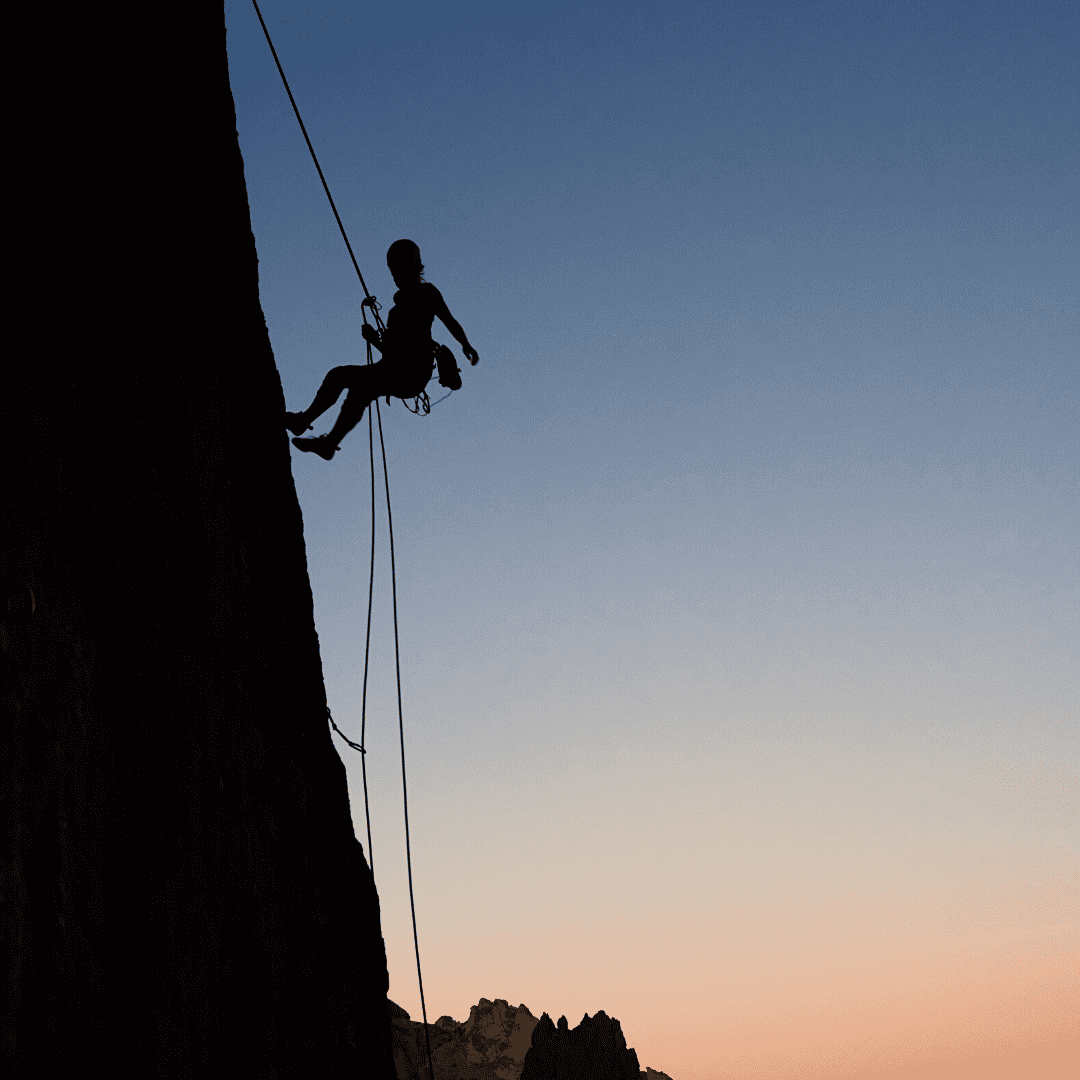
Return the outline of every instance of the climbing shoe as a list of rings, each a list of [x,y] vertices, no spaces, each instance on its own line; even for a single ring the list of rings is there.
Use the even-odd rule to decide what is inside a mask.
[[[329,461],[339,448],[330,441],[327,435],[304,438],[298,437],[292,439],[292,443],[300,450],[306,452],[312,452]]]
[[[307,423],[302,413],[285,412],[287,430],[298,436],[311,429],[311,425]]]
[[[454,354],[447,346],[437,343],[434,351],[439,373],[439,382],[442,386],[455,391],[461,388],[462,382]]]

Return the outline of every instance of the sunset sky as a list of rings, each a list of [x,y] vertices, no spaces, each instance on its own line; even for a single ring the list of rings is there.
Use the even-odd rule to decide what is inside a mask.
[[[382,405],[394,514],[412,861],[428,1020],[465,1017],[482,996],[577,1022],[601,1009],[618,1018],[641,1063],[682,1080],[824,1080],[1064,1077],[1080,1057],[1080,349],[1080,7],[1074,2],[681,2],[300,4],[259,1],[369,287],[389,309],[388,244],[408,236],[481,357],[473,369],[438,322],[433,333],[457,353],[465,385],[424,418]],[[306,407],[329,367],[363,361],[359,286],[250,1],[225,2],[230,68],[267,324],[289,409]],[[338,725],[359,741],[370,534],[367,420],[330,463],[293,451],[328,698]],[[367,734],[374,862],[394,1000],[420,1019],[407,884],[385,507],[380,494]],[[356,833],[368,850],[359,756],[334,737],[347,767]]]

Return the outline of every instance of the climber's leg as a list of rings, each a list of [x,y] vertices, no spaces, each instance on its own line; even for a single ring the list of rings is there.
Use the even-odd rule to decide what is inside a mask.
[[[331,459],[338,448],[341,439],[359,423],[366,409],[376,398],[392,391],[388,389],[391,370],[381,361],[376,364],[339,369],[347,371],[349,391],[340,411],[338,418],[330,432],[317,438],[293,438],[293,443],[299,450],[316,453],[327,461]]]
[[[336,446],[362,419],[365,411],[372,401],[379,395],[373,392],[369,383],[368,387],[355,386],[351,388],[343,403],[337,420],[326,438]]]
[[[346,365],[332,368],[324,379],[312,403],[307,409],[299,413],[286,413],[286,427],[297,435],[309,429],[313,421],[329,409],[338,399],[344,388],[354,385],[358,378],[357,373],[365,371],[365,367],[360,365]]]

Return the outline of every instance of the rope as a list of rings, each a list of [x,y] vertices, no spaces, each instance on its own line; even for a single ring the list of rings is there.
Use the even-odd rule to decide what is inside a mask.
[[[366,297],[370,296],[341,220],[302,119],[258,5],[256,0],[252,1],[285,88],[314,163],[355,269]]]
[[[378,420],[386,493],[391,563],[396,673],[402,770],[405,831],[408,879],[419,987],[429,1068],[433,1080],[434,1076],[423,989],[411,868],[410,835],[407,808],[407,787],[405,765],[405,756],[398,625],[396,594],[396,581],[390,496],[385,448],[378,401],[375,401]]]
[[[405,406],[409,411],[419,416],[422,411],[424,416],[430,414],[430,401],[425,389],[415,399],[415,407],[410,407],[407,400],[402,399]]]
[[[358,751],[363,755],[366,755],[366,751],[363,746],[352,741],[338,728],[333,718],[328,704],[326,707],[326,713],[332,727],[343,739],[349,746]]]
[[[411,865],[410,839],[407,808],[407,783],[406,778],[398,621],[396,597],[396,581],[389,482],[385,446],[378,398],[374,402],[379,430],[387,505],[391,563],[396,675],[402,766],[403,792],[408,879],[418,978],[429,1072],[434,1080],[433,1065],[423,989]],[[379,306],[368,290],[296,104],[256,0],[252,0],[261,25],[326,194],[364,292],[366,304],[372,308],[373,315],[379,328],[383,325],[379,313]],[[361,745],[349,740],[338,728],[327,705],[327,715],[333,728],[354,749],[360,751],[362,764],[366,759],[366,751],[362,745],[366,720],[366,693],[374,571],[374,479],[373,430],[369,406],[369,443],[372,483],[372,547],[367,640],[365,648],[365,671]],[[367,817],[369,856],[371,852],[370,819],[368,812],[366,766],[364,772],[365,810]],[[371,346],[368,342],[368,364],[372,362]]]
[[[362,700],[361,744],[363,745],[366,727],[366,695],[368,678],[375,558],[375,475],[373,451],[373,430],[370,406],[369,409],[369,453],[371,468],[371,547],[369,591]],[[366,768],[366,753],[361,756],[366,826],[367,830],[369,864],[374,879],[374,868]],[[373,363],[370,343],[367,349],[368,364]]]

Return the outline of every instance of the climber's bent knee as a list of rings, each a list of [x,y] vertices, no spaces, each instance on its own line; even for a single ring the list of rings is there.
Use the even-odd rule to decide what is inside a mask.
[[[332,368],[327,374],[325,382],[336,388],[339,392],[347,387],[352,387],[358,380],[358,373],[362,371],[364,367],[357,365],[343,365]]]
[[[352,389],[341,406],[340,416],[342,423],[352,426],[359,422],[368,406],[373,398],[362,392]]]

